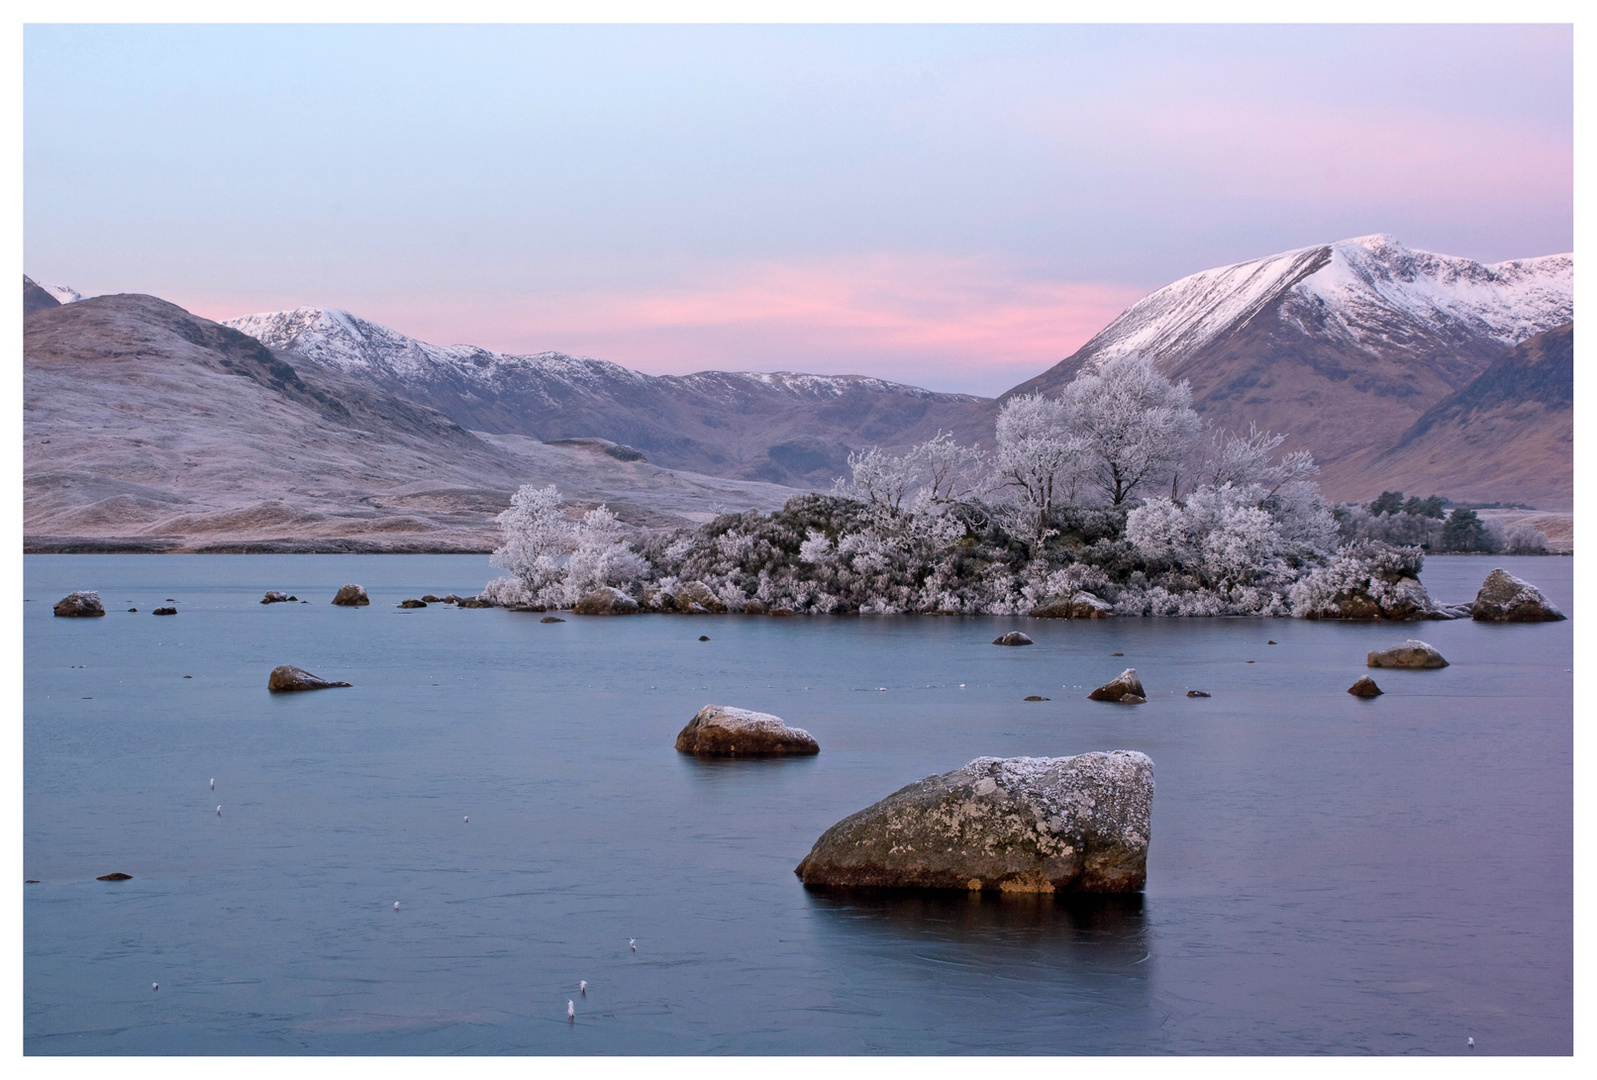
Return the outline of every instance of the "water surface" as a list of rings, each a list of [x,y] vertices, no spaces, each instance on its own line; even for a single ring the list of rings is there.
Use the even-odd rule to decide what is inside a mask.
[[[493,573],[482,556],[26,556],[25,569],[24,873],[24,1047],[29,1054],[1462,1053],[1572,1053],[1572,623],[1355,625],[1241,619],[1056,622],[1025,619],[645,617],[540,623],[537,614],[393,606],[423,592],[474,594]],[[983,755],[1058,755],[1113,748],[1144,750],[1157,764],[1148,885],[1142,902],[1075,905],[1037,897],[838,895],[805,891],[791,871],[825,827],[908,783]],[[816,759],[702,763],[672,750],[675,733],[707,701],[776,713],[820,739]],[[1492,565],[1508,566],[1572,612],[1571,558],[1431,559],[1423,576],[1441,601],[1469,600]],[[1453,663],[1440,671],[1374,673],[1386,696],[1363,702],[1343,692],[1364,672],[1364,652],[1412,636],[1430,641]],[[351,689],[271,697],[265,676],[281,662],[354,683]],[[1086,701],[1087,689],[1136,666],[1151,698],[1138,708]],[[98,588],[111,614],[95,620],[53,619],[50,605],[73,588]],[[330,607],[337,585],[366,584],[370,608]],[[1032,648],[994,648],[992,638],[1017,627],[1037,640]],[[288,589],[311,604],[259,605],[265,588]],[[180,614],[151,617],[170,597]]]

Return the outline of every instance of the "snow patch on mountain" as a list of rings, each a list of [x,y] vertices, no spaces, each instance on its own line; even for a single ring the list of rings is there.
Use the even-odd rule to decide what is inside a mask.
[[[291,311],[255,314],[223,321],[227,325],[276,348],[298,353],[344,372],[385,382],[413,384],[444,382],[474,384],[496,392],[513,386],[524,391],[533,384],[579,392],[614,394],[619,383],[641,388],[654,384],[675,385],[717,399],[729,400],[757,390],[802,398],[834,398],[859,389],[919,398],[967,398],[857,375],[826,376],[787,372],[764,373],[707,371],[681,376],[650,376],[607,361],[551,351],[528,355],[507,354],[469,345],[438,346],[418,341],[390,328],[335,308],[300,307]]]
[[[52,284],[41,282],[34,282],[37,286],[53,296],[59,303],[64,304],[72,303],[84,299],[83,295],[69,286],[57,284]]]
[[[1389,235],[1377,234],[1297,250],[1193,274],[1156,291],[1131,307],[1084,347],[1092,365],[1136,351],[1170,361],[1201,348],[1251,320],[1279,300],[1278,317],[1308,333],[1338,339],[1372,352],[1395,340],[1433,335],[1490,337],[1508,346],[1573,318],[1573,254],[1565,254],[1487,264],[1464,258],[1409,249]]]

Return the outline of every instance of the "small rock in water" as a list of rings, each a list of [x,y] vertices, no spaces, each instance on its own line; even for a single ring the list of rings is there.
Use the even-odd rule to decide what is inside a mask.
[[[784,608],[775,608],[770,610],[769,615],[773,617],[793,617],[795,613],[792,609]]]
[[[479,597],[467,597],[458,599],[454,604],[460,609],[481,609],[490,608],[494,606],[491,602],[484,600]]]
[[[153,610],[153,615],[175,615],[178,610],[174,607],[159,607]]]
[[[39,879],[26,879],[25,883],[31,884],[36,883],[40,883]]]
[[[711,704],[702,708],[679,733],[675,745],[677,751],[709,756],[765,756],[818,754],[819,744],[807,731],[790,727],[774,715]]]
[[[1036,893],[1126,893],[1144,888],[1153,791],[1153,762],[1141,752],[1120,750],[1057,758],[978,758],[960,769],[921,780],[840,821],[824,833],[795,871],[806,886],[919,888]]]
[[[1114,657],[1123,657],[1125,654],[1122,652],[1115,652],[1111,654]]]
[[[262,604],[268,604],[290,602],[296,599],[283,592],[272,590],[265,591],[264,598],[259,602]]]
[[[1356,683],[1347,690],[1348,693],[1361,698],[1371,698],[1384,693],[1370,677],[1364,675]]]
[[[292,665],[278,665],[270,674],[268,684],[269,691],[274,693],[313,690],[326,688],[351,687],[351,683],[326,680]]]
[[[1017,631],[1012,631],[995,639],[991,644],[1006,646],[1024,646],[1034,644],[1033,640],[1024,633]]]
[[[338,606],[362,606],[369,605],[370,601],[366,591],[363,587],[357,584],[346,584],[339,589],[331,603]]]
[[[1186,694],[1187,697],[1192,698],[1205,698],[1213,696],[1209,692],[1198,690],[1189,690]]]
[[[1367,666],[1373,668],[1419,669],[1430,669],[1446,667],[1448,663],[1436,649],[1425,642],[1415,639],[1409,639],[1401,644],[1379,651],[1367,652]]]
[[[1278,643],[1273,640],[1267,640],[1267,645],[1275,645]]]
[[[550,624],[553,623],[562,623],[566,620],[555,616],[546,616],[540,619],[540,623]]]
[[[697,639],[700,641],[708,641],[711,639],[706,635],[702,635]]]
[[[415,599],[404,599],[397,607],[408,609],[424,608],[429,605],[423,600]]]
[[[106,615],[99,593],[92,591],[74,591],[54,605],[54,615],[61,617],[98,617]]]
[[[1485,580],[1470,610],[1472,619],[1479,621],[1533,622],[1562,620],[1567,617],[1548,601],[1535,586],[1498,568],[1492,570]]]
[[[186,679],[191,679],[194,677],[191,675],[184,675],[183,678]]]
[[[136,608],[130,608],[126,610],[129,613],[137,613],[138,609]]]
[[[436,603],[443,602],[441,598],[436,595],[428,593],[430,594],[424,594],[421,598],[422,601],[428,603]]]
[[[1029,695],[1024,698],[1025,701],[1048,701],[1052,699],[1044,696],[1034,695]]]
[[[132,875],[120,872],[115,872],[99,876],[96,880],[105,881],[119,881],[131,879]]]
[[[1113,680],[1094,690],[1088,695],[1091,700],[1138,704],[1146,702],[1145,692],[1135,668],[1128,668]]]

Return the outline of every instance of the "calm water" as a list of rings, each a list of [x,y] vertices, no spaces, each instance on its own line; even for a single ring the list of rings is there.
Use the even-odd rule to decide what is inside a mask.
[[[536,614],[393,606],[424,591],[473,593],[492,575],[483,556],[28,556],[25,561],[25,876],[24,1049],[33,1054],[1462,1053],[1572,1053],[1572,624],[1500,626],[1458,622],[1373,627],[1272,620],[1118,620],[1084,623],[1000,619],[651,617],[541,624]],[[1150,753],[1158,778],[1145,900],[1092,907],[1019,897],[847,897],[806,892],[791,871],[825,827],[907,783],[985,755],[1056,755],[1123,747]],[[672,750],[675,733],[707,701],[773,712],[817,735],[823,753],[806,761],[702,763]],[[1492,565],[1508,566],[1572,610],[1572,559],[1431,559],[1424,578],[1442,601],[1468,600]],[[1440,671],[1374,673],[1387,695],[1367,702],[1346,695],[1368,651],[1416,635],[1436,645],[1453,664]],[[264,682],[279,662],[355,683],[354,688],[273,698]],[[1085,701],[1085,692],[1131,664],[1151,693],[1140,708]],[[73,588],[98,588],[112,613],[95,620],[53,619],[50,604]],[[350,611],[327,602],[349,580],[367,585],[373,606]],[[1034,648],[993,648],[991,638],[1018,626],[1037,639]],[[264,588],[290,589],[311,604],[258,605]],[[178,616],[148,614],[171,597]]]

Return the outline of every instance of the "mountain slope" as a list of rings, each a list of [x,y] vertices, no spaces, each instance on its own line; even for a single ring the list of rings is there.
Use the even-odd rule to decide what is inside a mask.
[[[545,447],[534,443],[486,441],[433,410],[310,361],[271,350],[253,338],[150,296],[114,294],[41,310],[24,319],[24,532],[28,549],[199,549],[245,545],[316,550],[486,550],[497,541],[493,519],[520,483],[556,483],[575,502],[607,502],[624,519],[657,526],[707,519],[720,507],[773,509],[795,492],[788,489],[673,473],[643,462],[620,462],[592,447]]]
[[[226,320],[227,324],[266,343],[432,407],[471,429],[548,439],[598,437],[639,448],[656,464],[716,475],[807,486],[826,486],[845,472],[849,450],[877,444],[896,448],[932,437],[940,428],[954,431],[962,441],[991,443],[994,406],[989,399],[930,391],[860,376],[702,372],[685,376],[648,376],[605,361],[553,353],[510,355],[470,346],[433,346],[337,309],[304,308]]]
[[[1431,407],[1389,447],[1355,455],[1336,467],[1354,475],[1332,477],[1352,488],[1363,477],[1368,498],[1387,488],[1426,493],[1445,491],[1452,499],[1524,503],[1546,510],[1573,508],[1573,326],[1572,322],[1524,340],[1468,384]]]
[[[1291,434],[1290,448],[1308,447],[1326,465],[1389,443],[1439,400],[1468,383],[1517,342],[1573,318],[1573,256],[1559,255],[1492,264],[1407,249],[1390,237],[1377,235],[1308,248],[1190,275],[1140,300],[1068,359],[1004,395],[1040,390],[1056,394],[1082,369],[1134,351],[1154,355],[1164,375],[1192,382],[1195,407],[1219,426],[1242,429],[1250,422]],[[1343,474],[1327,468],[1327,492],[1340,497]]]

